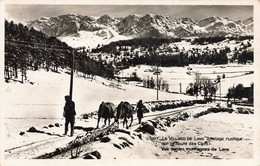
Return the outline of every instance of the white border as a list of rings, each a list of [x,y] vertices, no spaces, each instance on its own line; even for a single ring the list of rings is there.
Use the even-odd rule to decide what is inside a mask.
[[[260,166],[260,116],[259,110],[260,106],[259,99],[260,89],[259,85],[260,77],[260,43],[260,34],[259,30],[260,24],[259,20],[260,12],[260,0],[233,0],[225,1],[227,0],[211,1],[187,0],[186,1],[168,0],[134,0],[130,1],[116,0],[97,0],[93,1],[89,0],[74,0],[73,2],[68,0],[39,0],[35,1],[31,0],[6,0],[4,1],[0,1],[0,10],[1,20],[0,27],[1,32],[0,45],[0,51],[1,55],[0,60],[0,78],[1,84],[4,80],[3,74],[4,58],[4,20],[3,16],[5,15],[4,6],[8,4],[55,4],[78,5],[147,5],[254,5],[254,56],[255,60],[254,65],[255,69],[254,78],[254,84],[255,88],[254,92],[255,112],[254,120],[255,124],[254,131],[254,158],[252,159],[219,160],[199,159],[192,159],[178,160],[174,159],[168,160],[161,159],[143,160],[101,160],[97,161],[85,160],[13,160],[3,160],[3,150],[1,148],[4,143],[2,137],[5,133],[3,131],[3,123],[1,107],[3,94],[5,90],[2,85],[0,85],[0,122],[1,129],[0,138],[0,146],[1,151],[0,160],[0,165],[31,165],[35,166],[48,165],[93,165],[114,165],[112,166],[122,165],[171,165],[175,164],[180,165],[224,165],[244,165],[255,165]]]

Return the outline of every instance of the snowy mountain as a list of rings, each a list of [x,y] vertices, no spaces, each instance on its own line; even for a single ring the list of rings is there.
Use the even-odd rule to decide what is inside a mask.
[[[206,30],[206,33],[203,35],[212,36],[217,35],[221,35],[221,36],[230,34],[233,35],[248,35],[253,33],[252,29],[248,29],[248,26],[242,21],[240,21],[240,24],[236,23],[236,22],[229,19],[229,18],[214,17],[210,17],[199,21],[198,25]],[[253,21],[252,22],[253,24]]]
[[[36,20],[28,22],[27,26],[30,28],[32,27],[43,32],[48,35],[57,37],[63,41],[74,47],[79,46],[84,46],[95,47],[99,44],[107,44],[113,41],[125,40],[133,38],[152,37],[162,38],[181,37],[192,37],[196,36],[201,37],[222,35],[220,36],[231,35],[253,35],[253,17],[243,20],[233,21],[228,18],[216,17],[211,17],[198,21],[187,18],[173,18],[166,16],[155,14],[147,14],[143,16],[134,14],[132,14],[124,18],[113,18],[106,14],[98,18],[90,16],[83,16],[76,14],[68,14],[55,17],[41,17]]]
[[[242,20],[236,21],[238,22],[235,22],[243,28],[249,30],[247,31],[253,33],[254,29],[254,22],[253,17],[250,17],[250,18]]]

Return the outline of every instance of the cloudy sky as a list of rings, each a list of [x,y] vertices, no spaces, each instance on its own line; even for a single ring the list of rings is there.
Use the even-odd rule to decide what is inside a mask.
[[[194,19],[199,20],[207,17],[214,16],[227,17],[235,21],[241,19],[249,18],[253,16],[253,6],[216,6],[188,5],[178,5],[180,6],[172,5],[23,5],[6,5],[5,11],[6,15],[6,19],[11,20],[18,22],[25,22],[36,19],[42,16],[48,17],[61,15],[63,14],[74,13],[82,15],[100,16],[104,14],[107,14],[113,17],[124,17],[130,14],[138,14],[143,15],[149,13],[159,14],[176,18],[188,17]]]

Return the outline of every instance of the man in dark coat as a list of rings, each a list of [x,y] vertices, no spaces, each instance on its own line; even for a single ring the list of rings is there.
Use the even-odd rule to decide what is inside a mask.
[[[71,136],[73,136],[74,129],[75,117],[76,113],[75,108],[75,103],[72,101],[70,96],[65,96],[65,100],[66,102],[64,108],[63,116],[65,117],[65,131],[64,135],[67,135],[68,128],[69,122],[71,126]]]
[[[141,124],[141,120],[143,117],[143,110],[145,106],[143,104],[141,99],[137,104],[137,115],[139,122],[139,124]]]

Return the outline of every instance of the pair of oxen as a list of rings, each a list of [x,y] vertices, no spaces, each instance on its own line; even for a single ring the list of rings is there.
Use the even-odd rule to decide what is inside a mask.
[[[98,117],[97,128],[99,127],[99,123],[101,118],[105,118],[104,123],[106,126],[107,119],[110,126],[110,119],[113,118],[114,118],[114,122],[117,122],[119,127],[119,123],[120,119],[123,119],[123,128],[125,124],[127,129],[129,127],[132,125],[133,119],[133,114],[134,110],[133,106],[126,102],[121,101],[119,105],[116,107],[113,103],[109,102],[102,102],[99,107],[98,113]],[[126,120],[130,118],[131,118],[131,122],[129,126],[128,125],[128,120]]]

